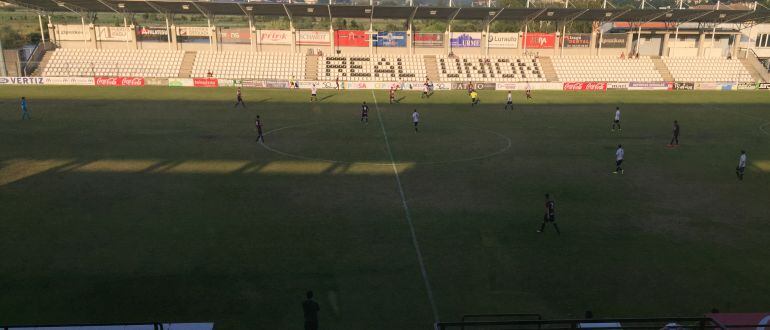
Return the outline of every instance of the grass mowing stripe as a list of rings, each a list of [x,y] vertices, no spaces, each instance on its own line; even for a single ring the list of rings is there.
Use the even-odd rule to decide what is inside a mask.
[[[413,245],[416,251],[418,262],[420,267],[421,273],[428,296],[434,318],[434,322],[439,322],[439,317],[432,290],[423,259],[423,256],[417,239],[410,212],[397,168],[395,159],[390,146],[388,136],[381,115],[375,93],[372,89],[372,96],[380,125],[384,138],[393,171],[395,176],[406,218],[410,231]]]

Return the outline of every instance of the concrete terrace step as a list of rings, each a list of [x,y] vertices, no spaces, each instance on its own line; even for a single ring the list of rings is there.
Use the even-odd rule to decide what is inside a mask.
[[[659,73],[660,74],[663,81],[674,81],[674,77],[673,76],[666,65],[665,64],[660,58],[661,57],[652,57],[651,59],[653,63],[655,68]]]
[[[315,55],[307,55],[306,58],[305,75],[304,79],[309,80],[318,80],[318,68],[319,56]]]
[[[184,54],[180,67],[179,76],[181,78],[190,78],[197,53],[198,52],[186,51]]]
[[[437,60],[435,55],[424,55],[424,61],[426,69],[426,74],[430,80],[435,82],[439,80],[438,67]],[[423,77],[418,77],[421,81]]]
[[[551,82],[555,82],[559,81],[559,79],[552,62],[550,58],[548,57],[539,57],[539,59],[543,72],[547,81]]]

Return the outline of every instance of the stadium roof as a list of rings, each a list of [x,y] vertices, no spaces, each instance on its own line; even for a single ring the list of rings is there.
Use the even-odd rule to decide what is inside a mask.
[[[104,12],[223,15],[242,15],[309,17],[405,19],[411,17],[416,19],[501,20],[526,21],[616,21],[643,22],[685,22],[734,23],[770,20],[770,10],[763,8],[754,10],[744,9],[627,9],[618,8],[608,9],[593,8],[589,9],[571,8],[505,8],[483,7],[432,7],[302,4],[290,4],[216,0],[210,1],[160,0],[3,0],[11,3],[43,12]]]

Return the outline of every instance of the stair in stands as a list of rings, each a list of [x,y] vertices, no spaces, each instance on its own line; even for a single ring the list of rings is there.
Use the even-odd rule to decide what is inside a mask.
[[[426,72],[427,77],[432,81],[438,81],[439,79],[438,66],[437,61],[435,55],[425,55],[424,60]],[[423,77],[419,77],[421,82]]]
[[[306,55],[305,75],[305,79],[314,81],[318,79],[318,66],[319,56],[315,55]]]
[[[675,81],[673,76],[666,65],[665,64],[660,58],[661,57],[652,57],[651,59],[655,68],[659,73],[662,79],[667,82],[671,82]]]
[[[53,56],[53,52],[46,52],[35,70],[31,75],[32,76],[42,76],[42,73],[50,58]]]
[[[551,58],[547,57],[538,57],[539,61],[543,71],[546,81],[551,82],[558,82],[559,80],[558,76],[555,69]]]
[[[179,72],[179,78],[190,78],[192,73],[193,67],[197,53],[190,51],[186,51],[183,56]]]
[[[763,82],[767,80],[765,79],[764,79],[763,75],[758,72],[757,71],[756,67],[762,67],[761,63],[758,66],[754,65],[752,65],[751,61],[757,61],[756,57],[754,57],[750,59],[746,58],[747,59],[740,59],[740,61],[752,77],[753,81],[758,82]],[[767,75],[764,76],[767,77]]]

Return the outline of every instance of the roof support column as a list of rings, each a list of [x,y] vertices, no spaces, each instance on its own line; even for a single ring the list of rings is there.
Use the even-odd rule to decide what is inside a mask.
[[[626,53],[629,59],[630,58],[634,55],[632,54],[633,48],[633,34],[635,34],[631,31],[629,31],[628,33],[627,31],[626,48]]]
[[[482,37],[482,41],[484,49],[484,52],[485,56],[489,56],[489,37],[491,21],[489,19],[485,19],[485,24],[484,33]]]
[[[667,56],[668,52],[668,46],[670,38],[670,32],[665,32],[663,38],[661,46],[660,55],[661,56]]]
[[[97,49],[98,47],[96,35],[96,30],[94,25],[91,21],[88,25],[88,32],[90,36],[91,42],[90,41],[92,50],[93,49]]]
[[[253,15],[249,13],[247,16],[249,25],[250,48],[251,52],[256,52],[257,40],[256,30],[254,26],[253,19]]]
[[[705,43],[705,33],[701,31],[699,34],[698,47],[698,51],[697,55],[698,57],[702,57],[704,55]]]
[[[636,47],[635,55],[638,56],[639,56],[640,46],[642,41],[641,36],[641,32],[642,26],[641,21],[638,28],[638,33]]]
[[[83,17],[81,13],[80,19],[81,17],[81,29],[83,36],[84,45],[87,45],[88,39],[87,29],[86,28],[84,16]]]
[[[56,44],[57,43],[55,26],[52,23],[51,16],[47,14],[48,22],[49,40],[52,44]]]
[[[44,50],[46,47],[46,40],[45,31],[43,28],[42,18],[41,14],[38,14],[39,24],[40,31],[41,35],[41,38],[43,45]]]

